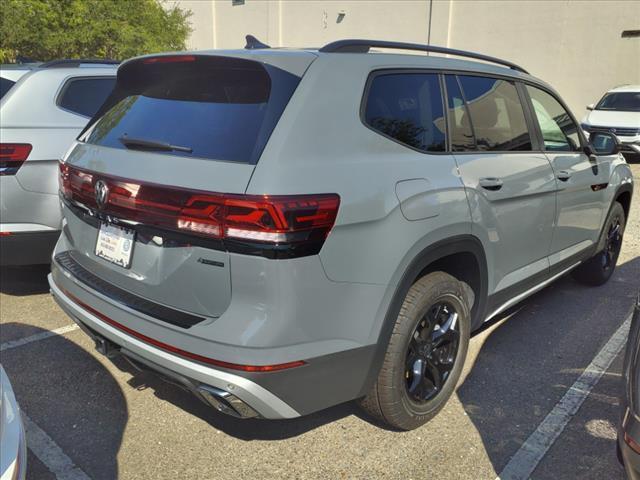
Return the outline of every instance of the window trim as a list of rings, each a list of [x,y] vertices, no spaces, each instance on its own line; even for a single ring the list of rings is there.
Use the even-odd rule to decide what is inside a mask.
[[[564,152],[564,154],[585,154],[584,149],[588,143],[581,128],[574,115],[561,98],[555,92],[548,88],[532,82],[522,82],[522,87],[526,95],[528,105],[537,131],[538,139],[542,153],[553,153],[557,154],[558,152],[551,150],[545,150],[543,137],[539,122],[536,116],[531,97],[525,86],[530,86],[538,89],[548,94],[559,103],[577,128],[577,132],[580,143],[579,150],[568,152]]]
[[[84,75],[82,76],[71,76],[67,77],[59,88],[55,96],[55,105],[61,110],[83,118],[91,119],[92,117],[77,112],[63,107],[61,105],[61,101],[64,95],[69,87],[74,81],[81,80],[108,79],[114,79],[114,88],[115,86],[115,82],[117,79],[117,75]]]
[[[369,130],[401,146],[425,155],[450,155],[449,145],[448,124],[443,86],[442,72],[438,69],[416,68],[385,68],[373,70],[369,73],[365,86],[361,100],[359,115],[361,123]],[[445,151],[425,151],[402,142],[370,126],[366,121],[366,109],[372,84],[377,76],[391,75],[396,74],[431,74],[437,77],[440,88],[442,107],[445,120]]]
[[[539,123],[535,114],[535,111],[530,97],[528,93],[524,82],[516,82],[516,87],[525,112],[525,117],[531,131],[532,139],[532,146],[539,152],[545,152],[543,138]]]
[[[469,124],[474,144],[474,150],[466,152],[467,153],[474,153],[479,152],[477,149],[477,139],[474,128],[472,119],[469,113],[468,107],[465,95],[457,74],[450,75],[456,83],[462,99],[465,113],[469,118]],[[448,102],[449,98],[448,93],[448,89],[446,89],[446,73],[443,73],[442,76],[445,87],[445,99],[447,123],[450,130],[452,130],[451,117],[448,111]],[[449,137],[448,147],[448,151],[452,154],[465,153],[464,151],[453,151],[451,142]]]
[[[538,122],[533,116],[530,98],[524,86],[529,85],[546,92],[558,101],[567,112],[574,123],[578,125],[574,116],[562,99],[546,86],[535,81],[496,73],[480,72],[472,70],[461,70],[457,69],[408,67],[404,68],[378,68],[370,71],[365,84],[360,103],[360,110],[359,115],[362,125],[376,134],[413,151],[427,155],[456,155],[505,154],[516,155],[537,153],[538,154],[545,154]],[[517,90],[531,138],[532,150],[479,150],[455,152],[451,150],[450,138],[449,113],[447,109],[448,94],[444,75],[454,75],[464,99],[464,94],[457,76],[461,75],[483,77],[505,80],[513,83]],[[373,80],[380,75],[404,74],[406,73],[434,74],[440,76],[440,91],[442,99],[442,106],[444,110],[446,130],[445,134],[446,142],[446,152],[432,152],[424,151],[401,142],[371,127],[365,120],[366,107]],[[578,134],[583,149],[586,141],[580,128]],[[465,109],[467,108],[465,99]],[[520,88],[524,89],[521,93]]]
[[[368,129],[404,147],[425,155],[507,154],[515,155],[522,154],[543,154],[548,153],[544,148],[538,122],[534,116],[530,97],[526,91],[527,85],[540,89],[551,95],[567,112],[574,123],[579,125],[574,115],[563,100],[554,91],[544,84],[538,82],[533,79],[523,78],[497,73],[492,73],[458,69],[409,67],[403,68],[391,67],[393,68],[377,68],[370,71],[366,81],[361,100],[359,115],[361,123]],[[530,131],[533,149],[528,151],[459,151],[453,152],[450,147],[449,116],[446,103],[448,99],[444,75],[455,75],[457,82],[457,75],[477,76],[510,81],[515,85],[517,90],[523,88],[523,92],[518,92],[529,131]],[[446,135],[446,144],[447,150],[443,152],[424,151],[398,141],[370,127],[365,121],[364,115],[372,81],[377,75],[399,73],[427,73],[439,75],[441,79],[441,93],[447,128]],[[578,127],[578,135],[581,142],[581,149],[588,143],[581,129]],[[574,153],[585,153],[581,150]],[[461,92],[464,99],[464,93],[460,87]],[[524,99],[520,96],[524,93]]]

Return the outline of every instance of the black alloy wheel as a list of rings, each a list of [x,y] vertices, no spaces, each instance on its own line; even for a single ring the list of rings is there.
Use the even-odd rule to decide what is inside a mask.
[[[425,402],[430,400],[440,392],[448,379],[453,368],[458,350],[460,335],[458,321],[458,314],[452,305],[444,302],[440,302],[432,306],[417,325],[414,331],[407,350],[405,379],[408,395],[414,402]]]

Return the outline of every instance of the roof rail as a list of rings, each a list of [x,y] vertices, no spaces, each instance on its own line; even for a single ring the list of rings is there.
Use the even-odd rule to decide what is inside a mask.
[[[121,62],[115,60],[107,59],[60,59],[56,60],[52,60],[39,65],[39,68],[69,68],[78,67],[82,64],[109,65],[117,65]]]
[[[477,59],[506,66],[512,69],[528,74],[526,70],[518,65],[508,61],[493,57],[473,52],[430,45],[426,45],[410,43],[374,40],[354,39],[345,39],[332,42],[322,47],[319,51],[329,53],[367,53],[373,47],[393,49],[421,51],[452,55]]]

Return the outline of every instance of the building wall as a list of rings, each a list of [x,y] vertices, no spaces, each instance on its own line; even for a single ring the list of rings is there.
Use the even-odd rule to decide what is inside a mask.
[[[579,118],[584,114],[586,105],[597,101],[604,91],[614,86],[626,83],[640,83],[640,38],[621,38],[622,30],[640,29],[640,2],[635,0],[624,1],[560,0],[361,0],[247,0],[241,5],[233,5],[232,0],[169,0],[193,11],[192,22],[194,30],[188,43],[191,49],[238,48],[244,46],[244,35],[250,33],[271,46],[314,47],[342,38],[371,38],[432,44],[476,51],[510,60],[521,65],[556,88]]]
[[[457,48],[478,51],[514,61],[536,76],[546,81],[556,88],[576,115],[581,118],[586,112],[586,105],[597,101],[606,90],[624,83],[640,84],[640,38],[620,38],[623,30],[640,29],[640,2],[608,1],[570,1],[553,0],[528,2],[508,1],[497,2],[477,1],[452,1],[448,45]]]

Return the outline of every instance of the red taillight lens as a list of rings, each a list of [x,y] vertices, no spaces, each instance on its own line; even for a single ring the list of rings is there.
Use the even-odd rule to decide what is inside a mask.
[[[60,181],[61,191],[65,197],[118,218],[136,221],[144,225],[185,233],[205,238],[225,241],[227,249],[276,257],[285,256],[303,256],[318,253],[335,222],[340,202],[339,196],[334,194],[270,196],[223,194],[181,189],[151,184],[145,184],[96,174],[60,163]],[[95,195],[95,183],[99,180],[105,183],[109,192],[103,205],[97,206]],[[256,250],[261,245],[264,249]]]
[[[7,175],[15,175],[24,162],[26,161],[32,149],[32,144],[0,143],[0,176]]]
[[[625,432],[624,435],[624,439],[627,444],[632,449],[637,453],[640,454],[640,444],[635,441],[632,437]]]
[[[173,55],[169,56],[165,56],[153,57],[142,60],[144,64],[150,64],[171,63],[175,63],[194,62],[196,59],[196,57],[192,55]]]

